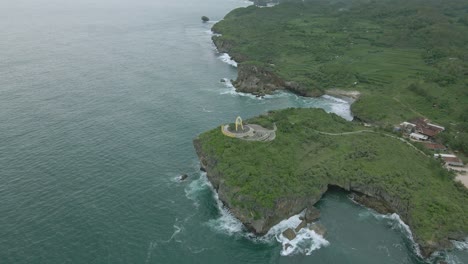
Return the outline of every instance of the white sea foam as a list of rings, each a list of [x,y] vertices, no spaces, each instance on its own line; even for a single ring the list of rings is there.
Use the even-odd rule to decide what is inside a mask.
[[[201,191],[209,189],[212,191],[213,197],[216,200],[218,209],[220,213],[220,217],[208,221],[207,225],[214,229],[216,231],[230,235],[239,234],[245,231],[242,223],[230,213],[229,209],[225,207],[219,199],[218,195],[207,178],[206,173],[202,172],[201,173],[200,177],[192,182],[186,189],[186,196],[190,199],[194,201],[197,208],[199,204],[197,196]]]
[[[191,182],[185,189],[186,197],[191,200],[194,201],[195,206],[198,207],[199,205],[198,200],[198,196],[200,192],[207,189],[208,187],[209,189],[211,185],[209,182],[206,177],[206,173],[201,173],[201,176],[197,179]]]
[[[353,120],[353,117],[351,113],[351,104],[348,102],[339,98],[327,95],[324,95],[321,97],[332,102],[331,107],[331,111],[329,112],[332,112],[340,116],[349,121]]]
[[[248,97],[253,99],[257,99],[261,100],[262,99],[261,97],[257,97],[252,94],[247,93],[237,92],[234,86],[230,80],[226,78],[223,78],[224,82],[224,86],[225,85],[227,89],[220,92],[224,95],[227,94],[237,96],[243,96]]]
[[[445,261],[449,264],[466,264],[466,263],[459,259],[457,256],[449,254],[445,257]]]
[[[287,239],[282,233],[289,228],[294,229],[303,221],[299,218],[304,214],[302,212],[301,214],[295,215],[287,219],[282,221],[276,225],[272,227],[269,231],[263,238],[267,240],[273,237],[282,245],[281,255],[286,256],[290,255],[301,254],[310,255],[313,251],[329,244],[327,240],[318,234],[311,230],[307,228],[303,228],[296,233],[296,237],[292,240]]]
[[[226,78],[223,78],[225,87],[228,89],[221,91],[221,94],[228,94],[234,96],[239,96],[248,97],[252,99],[261,100],[267,99],[286,98],[290,97],[295,100],[299,100],[304,107],[308,107],[317,108],[321,104],[326,111],[334,113],[349,121],[353,120],[353,117],[351,113],[351,104],[344,100],[334,97],[327,95],[325,95],[318,99],[316,98],[310,98],[296,95],[290,92],[280,91],[275,92],[274,94],[266,95],[258,97],[252,94],[248,93],[238,92],[230,80]]]
[[[456,249],[461,250],[468,250],[468,238],[464,238],[466,239],[463,241],[452,241],[453,244]]]
[[[218,218],[210,220],[207,224],[216,231],[230,235],[238,235],[242,234],[245,230],[243,224],[236,218],[232,215],[228,208],[225,207],[219,199],[217,193],[213,191],[220,214]]]
[[[392,229],[396,229],[406,234],[411,241],[414,250],[418,256],[422,257],[419,246],[414,240],[413,234],[412,233],[408,225],[402,221],[402,220],[399,215],[395,213],[391,214],[383,215],[384,214],[373,213],[372,215],[378,219],[386,219],[391,220],[390,222]]]
[[[235,67],[237,67],[237,62],[232,59],[230,55],[226,53],[222,53],[218,58],[224,62]]]

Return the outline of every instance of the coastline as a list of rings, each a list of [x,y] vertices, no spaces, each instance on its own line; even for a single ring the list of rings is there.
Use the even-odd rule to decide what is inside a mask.
[[[224,171],[219,170],[218,164],[221,162],[229,162],[226,158],[220,159],[219,155],[214,155],[210,150],[202,147],[207,141],[206,135],[202,138],[198,137],[194,141],[195,150],[199,158],[202,169],[207,172],[207,177],[217,194],[219,199],[240,222],[251,232],[259,236],[267,234],[271,228],[283,220],[298,214],[307,208],[312,208],[322,197],[327,192],[330,187],[336,186],[343,190],[354,193],[360,197],[359,203],[382,214],[395,214],[410,228],[415,243],[419,245],[421,257],[427,258],[437,251],[453,248],[453,244],[449,240],[465,240],[465,235],[462,230],[445,235],[445,233],[439,234],[438,239],[429,241],[420,237],[418,233],[413,231],[413,223],[416,219],[412,211],[409,200],[403,200],[391,193],[382,186],[370,184],[363,184],[361,180],[349,181],[344,181],[332,176],[324,182],[327,182],[317,193],[310,195],[291,197],[286,196],[278,199],[271,208],[257,205],[249,206],[245,205],[241,206],[237,203],[249,198],[237,196],[239,186],[233,186],[226,183],[227,178]],[[428,157],[421,155],[420,160]],[[261,217],[255,216],[258,214],[253,212],[257,212]],[[215,132],[219,132],[217,128]]]
[[[242,93],[251,94],[255,96],[262,96],[271,94],[278,90],[286,90],[298,95],[308,97],[316,97],[327,95],[343,99],[352,103],[360,99],[361,95],[359,91],[344,90],[335,88],[310,92],[301,92],[305,90],[300,84],[295,82],[284,80],[270,70],[268,65],[260,65],[249,63],[244,63],[246,58],[241,54],[237,54],[229,55],[232,49],[232,43],[225,41],[221,41],[218,37],[222,33],[214,31],[213,42],[219,52],[226,54],[233,61],[237,61],[238,75],[236,81],[232,82],[237,92]],[[381,204],[377,205],[370,203],[362,202],[363,206],[381,212],[381,206],[391,210],[385,212],[397,215],[400,220],[408,227],[410,234],[413,234],[410,222],[407,215],[408,207],[402,209],[402,202],[378,190],[368,191],[366,186],[354,186],[350,185],[337,186],[347,191],[359,193],[368,198],[376,200]],[[453,248],[453,244],[449,243],[450,238],[443,242],[430,244],[425,243],[415,235],[411,235],[411,239],[419,246],[415,248],[415,253],[420,256],[427,258],[437,251]],[[282,221],[279,219],[275,219],[266,223],[249,222],[249,220],[244,219],[243,215],[231,205],[226,197],[219,195],[219,198],[226,207],[233,209],[231,212],[247,227],[247,229],[258,235],[262,235],[269,232],[257,226],[264,225],[272,227],[274,222]],[[214,189],[217,193],[224,188],[219,179],[219,175],[214,175],[212,169],[209,164],[204,164],[203,160],[207,161],[199,149],[195,147],[203,168],[207,171],[208,178],[213,185]],[[298,214],[304,208],[298,209],[295,201],[284,206],[292,206],[288,217]],[[310,199],[305,203],[314,205],[326,191],[326,188],[321,194],[319,198],[315,197]],[[456,237],[455,240],[462,240],[466,237]],[[195,146],[198,144],[194,141]]]

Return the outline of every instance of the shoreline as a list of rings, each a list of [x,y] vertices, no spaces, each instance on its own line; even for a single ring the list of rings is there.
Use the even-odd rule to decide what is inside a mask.
[[[243,56],[240,54],[235,54],[231,57],[229,53],[232,48],[232,43],[225,41],[217,41],[217,36],[212,36],[213,42],[219,53],[225,53],[234,61],[238,62],[238,72],[236,81],[233,82],[236,92],[258,96],[267,95],[277,91],[285,90],[304,97],[317,97],[327,95],[345,100],[351,104],[360,99],[362,93],[358,91],[343,90],[336,88],[321,90],[320,93],[313,92],[309,93],[301,93],[302,87],[298,84],[294,82],[289,82],[282,79],[274,73],[261,65],[243,64]],[[421,242],[416,236],[412,236],[414,243],[417,244],[420,250],[415,250],[417,255],[428,258],[435,252],[449,248],[453,248],[446,243],[423,246]],[[390,204],[390,208],[397,214],[402,222],[409,228],[410,234],[413,234],[411,224],[407,222],[403,214],[398,213],[398,206],[393,206],[385,199],[377,195],[373,195],[355,190],[349,186],[345,188],[337,186],[347,191],[358,192],[378,200],[382,203]],[[231,211],[249,230],[253,230],[256,235],[261,235],[252,223],[245,222],[236,214],[236,210]],[[206,169],[208,173],[208,178],[213,185],[216,186],[209,175],[210,169],[202,163],[202,167]],[[231,208],[228,203],[219,196],[219,198],[227,208]],[[364,207],[379,211],[368,204]],[[212,31],[216,34],[220,34],[221,32]],[[199,155],[200,161],[204,158]],[[218,192],[218,188],[213,188]],[[320,197],[326,192],[325,190]],[[396,201],[397,205],[400,202]]]

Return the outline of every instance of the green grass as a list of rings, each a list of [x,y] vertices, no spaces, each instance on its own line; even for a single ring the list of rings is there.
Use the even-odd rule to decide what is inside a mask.
[[[406,119],[423,116],[449,128],[440,141],[468,155],[468,103],[468,4],[462,0],[444,1],[428,0],[391,0],[369,1],[362,0],[334,1],[316,0],[300,1],[290,0],[271,8],[260,8],[253,6],[234,10],[212,28],[223,35],[214,37],[215,41],[223,40],[231,43],[229,53],[242,63],[253,63],[267,67],[284,80],[297,82],[311,91],[337,88],[362,91],[362,98],[352,106],[353,113],[362,120],[385,125],[398,123]]]
[[[268,127],[275,123],[278,127],[276,139],[270,142],[253,142],[230,138],[222,135],[218,127],[199,136],[204,155],[218,162],[208,171],[222,175],[222,183],[227,191],[230,205],[246,209],[261,218],[262,208],[273,208],[278,200],[283,198],[320,197],[324,186],[335,185],[345,188],[364,187],[384,193],[398,200],[408,214],[403,216],[412,229],[417,238],[425,242],[442,240],[453,234],[468,234],[468,191],[460,184],[453,181],[454,175],[442,168],[439,162],[421,153],[397,139],[391,138],[378,133],[364,133],[340,136],[323,135],[316,131],[336,133],[369,129],[355,123],[349,122],[333,114],[328,114],[320,109],[286,109],[270,113],[247,121]]]

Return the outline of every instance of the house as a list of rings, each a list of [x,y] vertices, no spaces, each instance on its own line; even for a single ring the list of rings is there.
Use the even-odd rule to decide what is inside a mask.
[[[428,139],[428,136],[417,133],[411,133],[410,136],[411,139],[420,141],[424,141]]]
[[[443,161],[444,159],[445,164],[450,166],[463,167],[464,165],[462,161],[456,156],[452,154],[434,154],[434,157],[438,158],[439,156]]]
[[[445,128],[441,126],[430,123],[427,123],[428,126],[432,129],[436,131],[438,131],[438,133],[439,133],[445,130]]]
[[[420,127],[415,130],[421,134],[425,135],[432,138],[433,137],[435,137],[439,132],[435,130],[425,127]]]
[[[408,122],[404,122],[399,125],[400,129],[409,134],[410,133],[414,132],[414,130],[416,127],[416,125]]]
[[[429,123],[429,120],[424,118],[417,118],[405,123],[408,123],[414,125],[414,127],[413,131],[426,136],[430,138],[432,138],[439,134],[441,132],[445,130],[445,128],[441,126],[435,124]]]
[[[426,146],[425,147],[433,151],[447,151],[447,147],[444,146],[444,145],[436,143],[428,142],[424,142],[426,143],[422,143]]]

